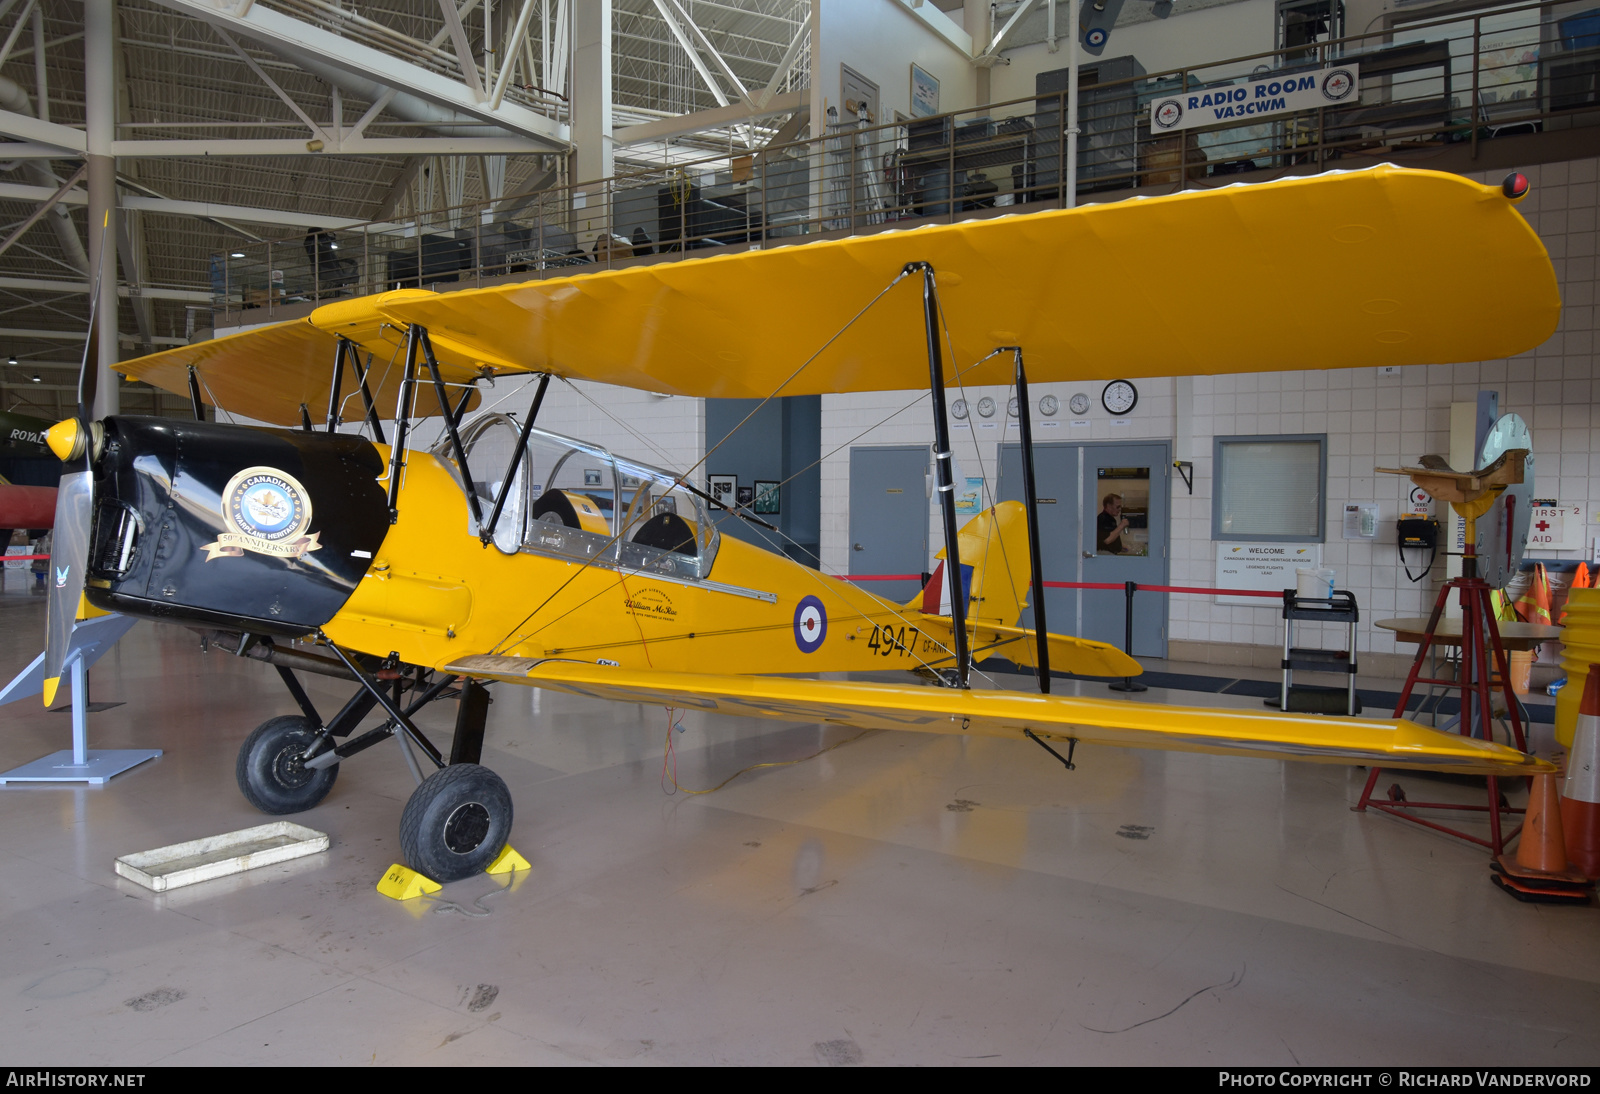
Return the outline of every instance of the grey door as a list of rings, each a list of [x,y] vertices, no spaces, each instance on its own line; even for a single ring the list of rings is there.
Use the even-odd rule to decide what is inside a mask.
[[[1169,446],[1164,442],[1131,445],[1092,445],[1083,447],[1081,460],[1083,491],[1080,509],[1087,541],[1081,554],[1083,581],[1167,585],[1168,561]],[[1123,646],[1125,639],[1125,593],[1120,590],[1084,590],[1079,636]],[[1137,592],[1133,607],[1133,656],[1166,658],[1168,593]],[[1110,537],[1110,546],[1099,540],[1100,528],[1121,528]],[[1104,501],[1120,496],[1120,511],[1114,518]]]
[[[1079,580],[1080,520],[1079,489],[1079,446],[1035,444],[1035,468],[1038,484],[1041,554],[1043,578],[1047,582],[1075,582]],[[1053,633],[1075,635],[1079,628],[1080,590],[1051,588],[1045,590],[1046,626]],[[1002,446],[999,499],[1023,501],[1021,447],[1015,443]],[[1032,628],[1037,625],[1031,592],[1022,625]]]
[[[923,572],[928,560],[929,505],[926,492],[929,450],[922,446],[866,446],[852,448],[850,464],[850,574],[855,575],[916,575]],[[873,593],[902,603],[910,599],[920,587],[918,580],[862,581],[859,586]]]
[[[1134,444],[1035,444],[1035,464],[1038,483],[1042,568],[1045,582],[1166,584],[1168,580],[1169,495],[1169,446],[1165,441]],[[1125,630],[1124,591],[1046,589],[1047,628],[1056,633],[1070,634],[1123,646]],[[1167,593],[1138,592],[1134,600],[1134,657],[1166,657]],[[999,497],[1022,501],[1020,445],[1002,445]],[[1109,508],[1105,503],[1114,494],[1117,502]],[[1024,618],[1032,625],[1032,610]]]

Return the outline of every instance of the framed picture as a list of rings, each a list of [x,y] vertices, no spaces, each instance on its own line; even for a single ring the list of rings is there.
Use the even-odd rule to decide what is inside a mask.
[[[910,66],[910,113],[913,118],[930,116],[939,113],[940,101],[940,80],[913,62]]]
[[[781,483],[774,481],[767,481],[757,480],[754,485],[754,492],[753,510],[756,515],[780,515],[780,495]]]
[[[736,488],[736,499],[737,505],[741,508],[748,508],[754,500],[754,491],[753,487],[745,486],[741,486]]]
[[[602,473],[600,469],[584,469],[584,486],[600,486],[602,483]]]
[[[727,508],[736,503],[736,496],[738,480],[736,475],[710,475],[708,478],[709,492],[717,506]]]

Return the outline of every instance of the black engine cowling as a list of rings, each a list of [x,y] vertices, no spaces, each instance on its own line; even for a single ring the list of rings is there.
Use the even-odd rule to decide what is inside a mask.
[[[86,594],[96,607],[164,620],[229,625],[257,632],[299,636],[329,621],[354,591],[390,527],[385,491],[377,480],[385,465],[374,445],[357,436],[155,418],[114,416],[104,420],[104,449],[95,467],[95,510]]]

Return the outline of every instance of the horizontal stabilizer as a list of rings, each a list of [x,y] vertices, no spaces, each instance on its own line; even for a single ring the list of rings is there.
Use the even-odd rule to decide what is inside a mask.
[[[624,702],[658,704],[733,715],[940,733],[969,733],[1023,740],[1025,729],[1043,739],[1142,748],[1486,775],[1529,775],[1556,770],[1551,764],[1497,744],[1435,731],[1407,720],[1330,718],[1317,716],[1167,706],[1148,703],[935,687],[621,669],[586,662],[476,655],[452,662],[444,671]]]
[[[1048,637],[1051,671],[1093,677],[1128,677],[1140,675],[1144,670],[1138,661],[1109,643],[1050,633]],[[1027,628],[969,619],[967,625],[973,659],[980,662],[991,656],[998,656],[1024,667],[1035,667],[1037,662],[1037,632]],[[916,617],[917,626],[930,637],[936,637],[946,650],[953,646],[953,627],[949,617],[937,617],[924,614]],[[952,667],[954,658],[947,655],[943,660],[928,660],[930,668]]]

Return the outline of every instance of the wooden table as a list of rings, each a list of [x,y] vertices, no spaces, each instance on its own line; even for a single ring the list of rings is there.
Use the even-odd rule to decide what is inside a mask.
[[[1497,627],[1503,647],[1507,650],[1528,651],[1545,641],[1560,639],[1565,628],[1559,626],[1519,622],[1497,621]],[[1396,641],[1420,645],[1426,633],[1429,617],[1406,617],[1376,621],[1376,627],[1395,632]],[[1439,645],[1460,646],[1462,639],[1462,623],[1460,618],[1441,618],[1434,633],[1434,642]]]

